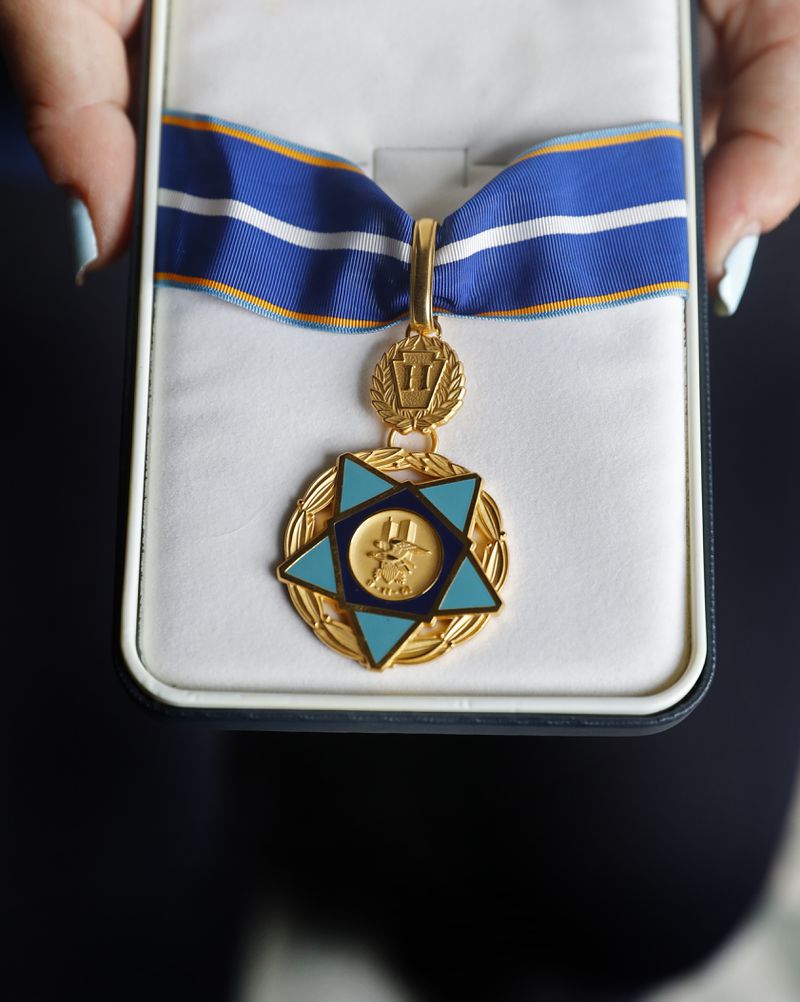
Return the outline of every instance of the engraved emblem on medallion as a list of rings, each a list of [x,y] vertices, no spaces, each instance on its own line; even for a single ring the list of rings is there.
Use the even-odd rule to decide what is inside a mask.
[[[397,592],[404,596],[412,595],[412,589],[408,581],[416,569],[414,559],[417,553],[430,553],[414,542],[416,535],[416,524],[409,518],[398,524],[388,517],[384,523],[382,537],[374,541],[375,549],[367,553],[368,557],[376,561],[376,566],[367,585],[385,596]]]
[[[445,366],[445,360],[442,354],[432,351],[401,351],[392,362],[392,371],[395,389],[401,409],[427,409],[430,405]]]
[[[438,577],[442,562],[441,544],[437,534],[431,525],[419,516],[405,510],[391,510],[370,516],[355,532],[349,548],[349,562],[354,575],[363,587],[383,599],[398,601],[418,596],[428,590]]]

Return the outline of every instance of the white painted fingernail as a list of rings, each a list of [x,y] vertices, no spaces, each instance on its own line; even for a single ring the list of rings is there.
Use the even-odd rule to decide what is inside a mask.
[[[85,275],[87,270],[98,257],[98,247],[94,227],[86,204],[78,197],[73,196],[68,198],[68,210],[72,241],[73,262],[75,269],[75,284],[81,287],[84,283]]]
[[[725,317],[733,315],[739,306],[748,281],[759,240],[759,234],[750,234],[741,238],[734,246],[723,263],[723,276],[719,282],[717,295],[714,307],[716,315]]]

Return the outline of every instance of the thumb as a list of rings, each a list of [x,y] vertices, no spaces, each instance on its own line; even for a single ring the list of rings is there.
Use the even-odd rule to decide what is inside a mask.
[[[92,267],[102,265],[121,252],[128,237],[134,184],[135,136],[125,110],[129,99],[129,79],[123,33],[131,29],[139,4],[117,4],[79,0],[28,0],[24,3],[0,0],[0,30],[9,67],[22,99],[29,136],[52,180],[70,190],[87,207],[97,243],[95,261],[82,263]]]
[[[727,69],[728,82],[718,126],[716,144],[707,158],[705,169],[706,207],[706,247],[709,276],[714,285],[723,274],[726,257],[742,237],[770,230],[783,220],[800,202],[800,2],[782,3],[749,2],[706,4],[721,9],[721,17],[715,24]]]

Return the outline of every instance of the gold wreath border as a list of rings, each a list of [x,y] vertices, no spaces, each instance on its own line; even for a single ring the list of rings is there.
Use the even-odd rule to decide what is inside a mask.
[[[345,617],[337,618],[332,600],[298,585],[287,583],[290,598],[300,615],[321,641],[334,650],[366,666],[354,629]],[[489,613],[436,617],[430,626],[423,626],[404,645],[391,664],[415,664],[430,661],[477,634],[487,622]],[[300,500],[287,525],[284,540],[285,556],[289,557],[322,531],[332,515],[335,489],[336,466],[325,471],[313,482]],[[498,506],[488,493],[481,489],[476,506],[474,526],[477,531],[473,544],[473,553],[493,586],[498,592],[506,577],[508,564],[508,550]],[[412,453],[400,448],[354,453],[358,458],[381,472],[412,470],[429,480],[466,474],[471,472],[436,453]]]

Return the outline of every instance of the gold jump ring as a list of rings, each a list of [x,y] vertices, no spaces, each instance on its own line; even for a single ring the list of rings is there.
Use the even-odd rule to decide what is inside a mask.
[[[432,453],[437,452],[439,443],[438,434],[435,428],[431,428],[428,432],[419,434],[425,434],[430,440],[430,448],[424,451]],[[394,436],[399,433],[398,429],[392,428],[388,431],[387,442],[387,448],[398,448],[394,440]]]

